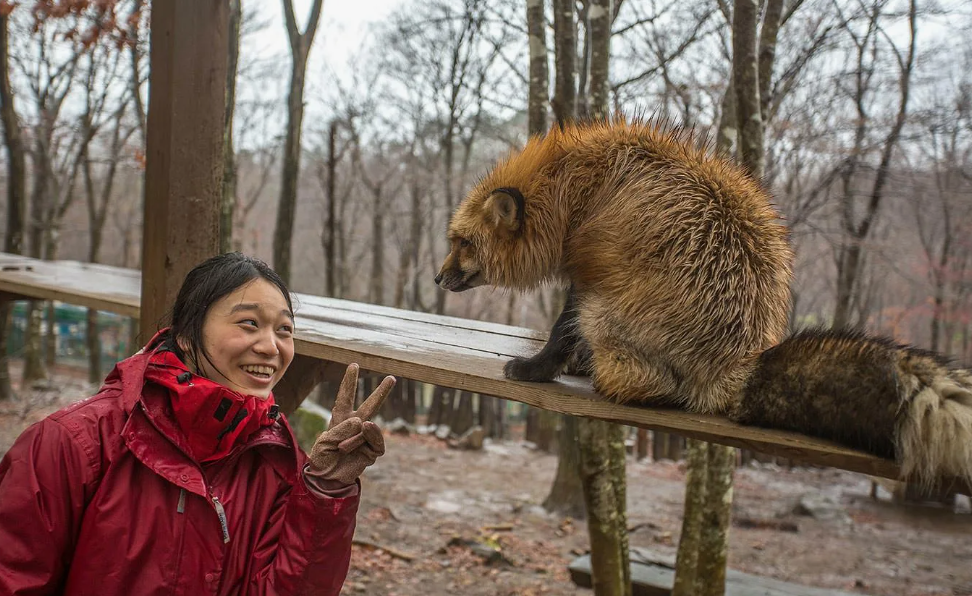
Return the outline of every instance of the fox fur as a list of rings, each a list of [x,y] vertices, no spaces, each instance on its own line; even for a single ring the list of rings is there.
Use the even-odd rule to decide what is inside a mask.
[[[739,166],[712,155],[685,131],[657,126],[653,121],[617,121],[570,125],[530,139],[524,148],[499,163],[473,188],[452,216],[448,233],[451,249],[435,281],[445,290],[460,291],[483,285],[528,290],[550,281],[569,287],[567,302],[542,351],[530,358],[515,358],[504,367],[508,379],[549,382],[570,363],[591,376],[596,391],[615,401],[677,406],[696,412],[726,414],[745,424],[786,429],[830,439],[900,461],[903,475],[930,484],[942,478],[959,477],[972,485],[972,374],[951,366],[939,355],[850,331],[814,331],[784,339],[789,309],[792,253],[786,229],[766,190]]]

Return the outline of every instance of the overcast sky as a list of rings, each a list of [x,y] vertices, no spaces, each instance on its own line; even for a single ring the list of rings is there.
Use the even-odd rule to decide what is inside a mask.
[[[349,61],[360,52],[378,22],[384,21],[396,6],[403,4],[404,0],[324,0],[323,7],[306,74],[304,133],[306,142],[314,143],[314,130],[320,130],[322,121],[330,117],[325,100],[335,84],[334,76],[344,79],[350,72]],[[281,0],[244,1],[244,11],[257,10],[257,20],[266,26],[251,34],[244,33],[241,50],[241,64],[258,60],[262,62],[256,77],[241,77],[237,94],[241,101],[256,98],[271,101],[279,107],[268,134],[274,134],[282,131],[291,61]],[[293,0],[299,28],[304,31],[312,0]],[[254,131],[255,136],[240,138],[240,143],[257,142],[261,132]]]
[[[324,0],[320,21],[311,57],[323,58],[329,66],[336,69],[344,66],[351,54],[357,51],[374,22],[384,20],[396,6],[402,4],[402,0]],[[260,45],[270,52],[289,55],[281,0],[262,0],[258,3],[244,3],[244,11],[256,5],[262,16],[269,20],[269,27],[258,36]],[[312,0],[292,0],[300,29],[304,30]]]

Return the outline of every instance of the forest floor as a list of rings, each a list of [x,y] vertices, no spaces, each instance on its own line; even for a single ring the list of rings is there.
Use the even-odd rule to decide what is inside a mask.
[[[521,441],[488,442],[482,451],[455,451],[431,435],[386,435],[387,454],[365,473],[351,570],[343,593],[348,595],[425,596],[589,595],[592,591],[572,585],[566,566],[588,546],[585,523],[546,513],[541,506],[556,472],[557,456],[537,451]],[[809,586],[883,596],[972,596],[972,516],[968,499],[960,496],[957,508],[893,504],[883,489],[878,500],[871,499],[868,477],[832,469],[782,468],[768,464],[755,464],[736,471],[729,564],[735,570]],[[662,557],[674,557],[680,530],[685,474],[684,463],[628,460],[628,483],[630,543]],[[22,429],[60,407],[91,393],[82,373],[60,368],[54,385],[22,391],[14,402],[0,405],[0,455],[6,451]],[[499,548],[503,558],[490,564],[468,546],[476,542]],[[795,513],[798,502],[810,498],[817,502],[816,516]]]

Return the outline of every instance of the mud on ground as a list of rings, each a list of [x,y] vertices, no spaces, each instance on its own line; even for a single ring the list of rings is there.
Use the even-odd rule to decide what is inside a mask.
[[[489,443],[482,452],[453,451],[433,437],[388,435],[386,455],[365,474],[352,566],[343,594],[371,596],[580,595],[592,592],[572,585],[565,566],[587,546],[585,523],[547,514],[541,507],[556,471],[557,457],[534,450],[520,441]],[[871,484],[865,476],[829,469],[779,469],[772,465],[737,469],[733,518],[767,522],[768,529],[732,527],[729,563],[734,569],[800,584],[882,596],[972,596],[972,516],[968,500],[961,501],[958,513],[941,507],[894,505],[884,491],[876,502],[869,496]],[[674,557],[679,534],[684,488],[684,465],[671,462],[628,461],[630,545],[646,548],[660,555]],[[22,429],[60,407],[90,394],[93,388],[79,374],[60,370],[55,384],[26,391],[11,403],[0,403],[0,453],[4,453]],[[808,496],[818,504],[817,516],[797,515],[793,508]],[[491,563],[485,560],[491,549],[500,550]]]

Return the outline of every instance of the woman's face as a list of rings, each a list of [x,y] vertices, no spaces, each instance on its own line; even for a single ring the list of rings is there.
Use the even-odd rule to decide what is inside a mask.
[[[293,320],[285,298],[277,287],[263,278],[257,278],[222,298],[211,306],[204,321],[202,333],[205,352],[209,357],[209,361],[200,352],[197,373],[240,393],[266,399],[289,365],[294,357]]]

